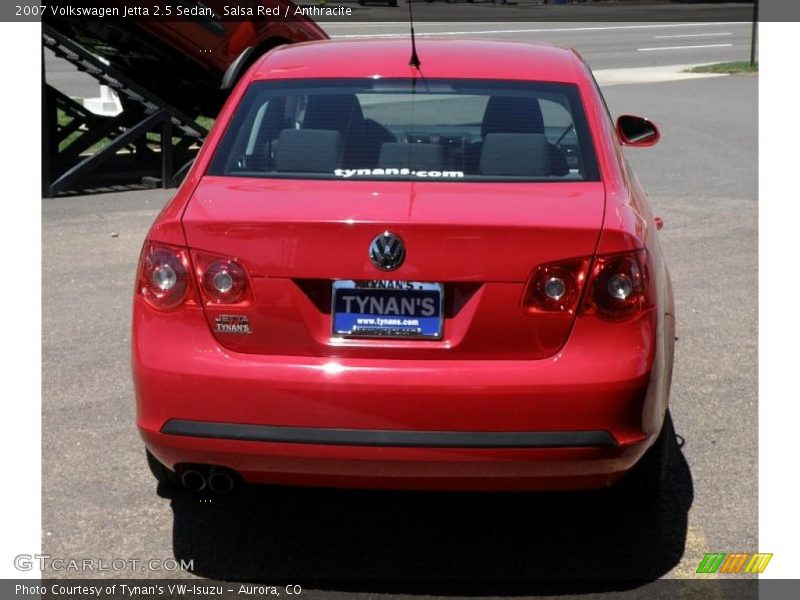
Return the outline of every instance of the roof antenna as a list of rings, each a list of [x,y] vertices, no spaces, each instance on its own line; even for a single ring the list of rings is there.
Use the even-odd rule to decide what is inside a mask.
[[[410,23],[411,40],[412,48],[412,53],[410,58],[409,65],[418,69],[419,70],[421,63],[417,53],[415,39],[414,23],[413,18],[412,4],[412,0],[408,0],[409,15]]]

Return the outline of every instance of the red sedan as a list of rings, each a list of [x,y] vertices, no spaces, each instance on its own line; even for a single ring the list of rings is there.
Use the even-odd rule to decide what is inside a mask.
[[[410,65],[409,41],[310,42],[275,49],[258,61],[237,84],[184,183],[151,228],[141,254],[133,310],[133,362],[138,424],[155,476],[197,490],[228,491],[236,482],[345,487],[468,490],[541,490],[606,488],[630,472],[631,489],[658,494],[672,438],[667,409],[672,367],[675,322],[671,285],[657,237],[657,225],[639,182],[623,158],[621,146],[648,146],[658,141],[658,129],[644,118],[625,116],[613,123],[589,68],[573,50],[515,43],[428,41],[417,44],[420,66]]]

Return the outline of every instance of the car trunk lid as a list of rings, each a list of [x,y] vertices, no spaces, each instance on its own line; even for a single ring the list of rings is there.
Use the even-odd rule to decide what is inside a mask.
[[[220,315],[246,315],[251,333],[214,332],[224,346],[242,352],[295,355],[417,358],[539,358],[553,354],[564,343],[572,324],[572,317],[525,314],[520,305],[527,281],[536,265],[593,254],[604,214],[604,190],[600,182],[540,183],[501,183],[289,180],[207,177],[202,180],[184,214],[183,224],[189,246],[194,250],[234,257],[247,267],[254,289],[254,304],[243,308],[205,307],[212,330]],[[331,291],[334,280],[382,280],[442,283],[444,323],[441,339],[432,340],[340,338],[332,334]],[[405,261],[396,271],[382,272],[371,262],[368,250],[373,239],[387,230],[398,235],[406,246]]]

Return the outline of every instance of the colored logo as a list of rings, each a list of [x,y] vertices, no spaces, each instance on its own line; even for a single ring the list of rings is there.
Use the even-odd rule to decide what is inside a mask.
[[[773,553],[706,553],[704,557],[697,568],[696,573],[708,574],[719,573],[763,573],[772,557]]]

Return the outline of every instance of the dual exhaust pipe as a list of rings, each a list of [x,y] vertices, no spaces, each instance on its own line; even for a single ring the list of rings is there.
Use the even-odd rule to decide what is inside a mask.
[[[214,493],[224,494],[229,493],[233,490],[236,485],[236,479],[232,472],[222,468],[215,467],[211,467],[207,474],[205,468],[193,466],[182,470],[180,477],[180,481],[184,488],[192,492],[200,492],[207,489]]]

